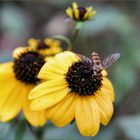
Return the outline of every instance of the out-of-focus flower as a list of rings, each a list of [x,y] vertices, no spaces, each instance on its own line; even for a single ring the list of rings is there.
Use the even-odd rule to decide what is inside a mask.
[[[57,127],[62,127],[66,125],[75,120],[78,128],[81,134],[85,136],[92,136],[96,135],[99,130],[100,124],[107,125],[110,120],[113,113],[114,91],[111,82],[107,79],[107,75],[106,71],[101,68],[97,70],[93,68],[94,64],[92,60],[86,57],[81,55],[77,55],[74,53],[68,51],[58,54],[51,60],[42,67],[39,73],[38,78],[42,79],[47,81],[39,85],[33,89],[29,95],[29,99],[32,99],[31,108],[33,110],[39,111],[47,108],[46,113],[47,118],[51,120]]]
[[[86,8],[84,7],[80,7],[76,4],[78,3],[73,2],[72,5],[72,7],[68,7],[66,10],[67,15],[71,18],[77,21],[83,21],[90,20],[96,13],[95,9],[94,11],[93,8],[91,6]]]
[[[61,52],[62,50],[61,46],[61,42],[58,40],[50,38],[47,38],[43,40],[31,39],[28,41],[29,46],[28,46],[29,48],[37,50],[37,51],[43,55],[51,56],[55,56],[54,55]]]
[[[34,126],[42,126],[45,124],[46,120],[45,116],[45,112],[44,110],[40,111],[34,111],[30,110],[29,105],[30,105],[30,101],[28,98],[28,94],[32,88],[33,89],[36,85],[36,84],[40,82],[40,80],[36,76],[41,68],[45,62],[45,56],[36,51],[28,48],[22,47],[18,47],[20,48],[15,49],[13,53],[13,55],[14,61],[1,64],[0,67],[0,120],[1,122],[5,122],[9,121],[14,118],[22,111],[23,111],[26,118],[29,123]]]

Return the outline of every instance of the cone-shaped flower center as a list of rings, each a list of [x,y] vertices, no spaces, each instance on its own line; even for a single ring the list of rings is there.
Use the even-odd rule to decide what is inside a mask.
[[[101,70],[97,70],[97,72],[94,68],[93,70],[93,63],[88,62],[84,61],[78,61],[80,62],[76,62],[71,65],[71,68],[70,66],[66,75],[66,81],[67,81],[72,92],[74,92],[79,93],[77,94],[81,96],[84,95],[82,96],[94,95],[95,91],[96,91],[101,88],[102,85],[101,80],[102,82],[102,77]]]
[[[37,52],[29,51],[28,52],[22,53],[21,54],[18,59],[16,58],[15,57],[14,64],[14,72],[17,79],[23,82],[32,84],[36,84],[39,80],[37,77],[39,71],[45,62],[44,59],[44,57]]]
[[[50,46],[49,46],[42,41],[39,41],[39,43],[37,47],[38,50],[50,48]]]

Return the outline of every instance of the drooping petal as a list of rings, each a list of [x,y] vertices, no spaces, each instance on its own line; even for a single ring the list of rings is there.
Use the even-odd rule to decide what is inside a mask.
[[[61,102],[50,108],[46,111],[46,114],[47,118],[51,119],[52,122],[58,127],[62,127],[70,123],[74,118],[74,112],[76,101],[76,95],[73,93],[69,93]]]
[[[45,114],[45,110],[39,111],[33,111],[30,109],[30,105],[31,101],[28,99],[28,95],[30,91],[32,88],[32,87],[27,88],[27,85],[24,90],[27,92],[24,93],[23,100],[23,111],[25,116],[27,120],[32,126],[39,127],[44,125],[46,121]]]
[[[114,90],[112,85],[110,81],[108,81],[110,80],[104,77],[102,82],[103,86],[102,90],[108,94],[112,100],[113,102],[115,99]]]
[[[67,8],[66,12],[68,15],[68,16],[72,18],[73,17],[73,13],[72,8],[68,7],[70,8]]]
[[[113,113],[113,105],[111,100],[108,96],[107,94],[106,96],[106,94],[99,91],[100,92],[96,93],[95,94],[93,97],[95,100],[99,108],[100,112],[101,123],[104,125],[107,125],[111,118]]]
[[[15,81],[17,80],[11,80],[12,84],[9,85],[11,86],[7,86],[7,83],[5,83],[5,87],[2,87],[3,88],[5,89],[1,90],[1,94],[0,105],[0,121],[5,122],[9,121],[10,120],[17,116],[18,114],[21,110],[22,102],[22,96],[23,98],[22,93],[25,91],[21,91],[21,87],[19,83],[17,82]],[[1,85],[0,88],[1,89]]]
[[[114,103],[115,100],[115,96],[114,91],[113,91],[109,89],[102,88],[102,92],[103,92],[109,95],[109,96]]]
[[[94,11],[90,12],[89,17],[90,20],[96,13],[95,9]]]
[[[64,88],[66,89],[62,89],[58,91],[47,94],[36,99],[32,101],[31,106],[30,106],[32,110],[36,111],[40,111],[41,110],[46,109],[58,103],[62,100],[63,100],[63,98],[67,95],[68,91],[68,88]]]
[[[79,16],[80,14],[78,9],[74,9],[74,15],[77,20],[79,19]]]
[[[91,99],[87,97],[79,97],[77,103],[76,102],[75,115],[76,123],[81,134],[85,136],[95,136],[97,133],[99,129],[100,123],[100,118],[99,109],[97,105],[97,104],[94,99]]]
[[[77,9],[78,7],[77,3],[75,2],[73,2],[72,5],[73,9]]]
[[[93,8],[91,5],[90,7],[89,7],[86,9],[87,11],[84,16],[84,19],[87,19],[89,15]]]

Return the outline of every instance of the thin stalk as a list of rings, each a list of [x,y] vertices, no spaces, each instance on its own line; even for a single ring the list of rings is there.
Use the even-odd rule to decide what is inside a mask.
[[[72,43],[72,45],[68,47],[69,52],[70,51],[74,51],[73,50],[75,46],[76,41],[79,34],[79,32],[82,26],[82,22],[77,22],[76,24],[74,33],[71,41]]]

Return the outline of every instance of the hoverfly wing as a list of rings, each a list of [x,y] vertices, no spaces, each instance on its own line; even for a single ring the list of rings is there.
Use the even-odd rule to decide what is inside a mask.
[[[115,53],[110,55],[105,58],[104,59],[102,63],[103,68],[105,68],[105,69],[109,67],[119,59],[120,55],[119,53]]]
[[[92,63],[91,59],[83,55],[79,54],[76,55],[83,61],[88,63]]]

